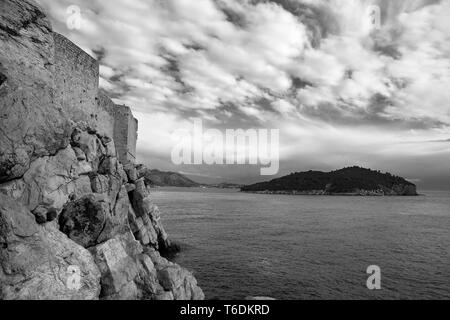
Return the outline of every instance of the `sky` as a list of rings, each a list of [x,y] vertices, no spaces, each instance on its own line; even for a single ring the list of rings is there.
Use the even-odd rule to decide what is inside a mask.
[[[202,118],[204,128],[217,129],[224,133],[226,129],[278,129],[280,133],[280,169],[277,176],[305,170],[332,170],[354,165],[390,172],[407,178],[423,189],[450,189],[450,18],[450,1],[428,0],[122,0],[67,1],[38,0],[48,13],[54,28],[100,61],[100,85],[116,103],[129,105],[139,122],[138,143],[138,161],[152,168],[182,172],[198,182],[222,182],[251,183],[273,178],[260,175],[260,165],[175,165],[171,160],[171,151],[176,143],[172,133],[181,128],[191,128],[194,118]],[[374,26],[374,18],[369,15],[371,8],[379,8],[379,25]],[[73,29],[74,10],[72,4],[80,9],[79,25]]]

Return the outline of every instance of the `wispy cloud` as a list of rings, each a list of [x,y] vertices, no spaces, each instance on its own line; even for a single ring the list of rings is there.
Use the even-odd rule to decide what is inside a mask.
[[[125,1],[121,0],[99,1],[65,0],[61,1],[39,0],[49,11],[55,28],[93,55],[101,58],[101,86],[118,102],[132,106],[143,125],[139,137],[140,148],[156,155],[170,154],[167,139],[172,131],[191,117],[202,117],[208,125],[220,127],[259,126],[280,128],[285,149],[297,150],[297,156],[322,157],[315,147],[305,154],[311,144],[325,151],[331,145],[337,150],[364,149],[368,158],[374,152],[383,152],[386,148],[380,146],[380,136],[386,144],[398,145],[401,141],[422,140],[441,141],[442,137],[449,134],[450,114],[450,2],[434,0],[243,0],[139,0]],[[69,30],[66,26],[66,7],[76,3],[82,10],[83,21],[81,30]],[[371,29],[367,11],[368,5],[379,5],[381,14],[381,29]],[[354,136],[364,136],[365,149],[355,142]],[[400,148],[402,154],[409,152]],[[355,159],[349,156],[348,163]],[[410,150],[411,155],[418,151]]]

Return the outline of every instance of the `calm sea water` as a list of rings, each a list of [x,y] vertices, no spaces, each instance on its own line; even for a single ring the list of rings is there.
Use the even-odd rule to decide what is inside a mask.
[[[450,299],[450,192],[426,192],[426,196],[412,197],[353,197],[262,195],[242,193],[228,190],[207,189],[162,188],[153,190],[153,197],[163,214],[163,222],[171,238],[182,245],[183,251],[175,258],[177,262],[193,271],[208,299],[237,299],[249,296],[267,296],[284,299]],[[381,290],[368,290],[366,286],[367,277],[366,270],[369,265],[378,265],[381,269]]]

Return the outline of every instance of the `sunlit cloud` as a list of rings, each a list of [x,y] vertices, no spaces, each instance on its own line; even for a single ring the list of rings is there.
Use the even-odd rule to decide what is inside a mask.
[[[450,2],[434,0],[244,0],[138,0],[126,1],[38,0],[49,12],[55,29],[100,60],[100,85],[116,102],[130,105],[140,121],[139,146],[146,157],[170,160],[170,132],[183,125],[188,125],[191,117],[201,117],[207,125],[221,129],[263,127],[280,129],[282,166],[293,169],[302,159],[330,166],[348,165],[367,159],[366,164],[380,166],[374,160],[395,162],[406,157],[426,157],[429,164],[437,153],[448,153],[448,149],[425,142],[448,139],[450,118]],[[66,25],[68,5],[80,6],[83,22],[80,30],[69,30]],[[367,14],[368,6],[380,7],[380,27],[374,29]],[[410,147],[407,141],[423,141]],[[402,169],[409,175],[409,166]],[[140,159],[151,163],[152,159]]]

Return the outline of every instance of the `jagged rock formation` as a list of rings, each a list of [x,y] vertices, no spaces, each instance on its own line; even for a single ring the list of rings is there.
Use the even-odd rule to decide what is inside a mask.
[[[137,123],[128,107],[116,105],[98,89],[98,63],[65,38],[52,32],[51,26],[42,10],[30,0],[1,0],[0,8],[0,212],[0,299],[203,299],[204,295],[192,274],[188,271],[162,257],[160,253],[170,250],[171,244],[161,223],[159,210],[152,201],[146,186],[134,163]],[[90,87],[77,86],[87,81]],[[68,87],[60,83],[71,83]]]
[[[391,174],[358,167],[351,167],[329,172],[314,171],[302,172],[298,172],[266,182],[258,183],[242,187],[241,191],[248,192],[282,194],[317,195],[351,195],[374,196],[413,196],[417,195],[416,186],[403,178],[391,175]]]

